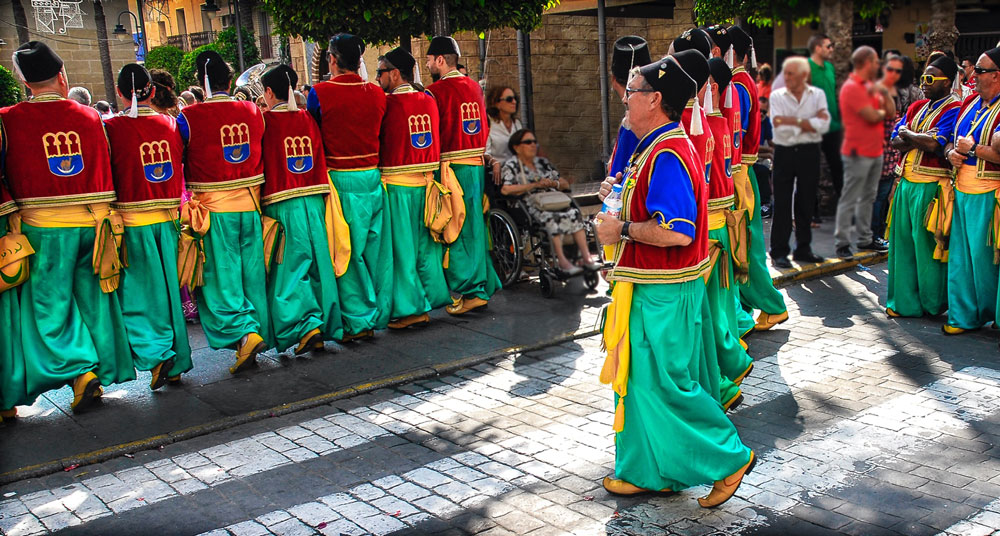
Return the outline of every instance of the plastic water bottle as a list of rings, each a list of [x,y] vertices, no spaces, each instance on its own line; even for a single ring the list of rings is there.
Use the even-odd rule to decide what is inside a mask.
[[[618,183],[613,186],[611,193],[605,198],[602,210],[605,213],[616,218],[620,217],[623,205],[622,196],[622,191],[623,187],[621,183]]]

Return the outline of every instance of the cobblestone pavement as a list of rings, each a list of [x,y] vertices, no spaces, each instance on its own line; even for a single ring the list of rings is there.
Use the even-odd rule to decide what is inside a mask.
[[[1000,375],[994,331],[947,338],[939,333],[940,319],[892,321],[881,312],[885,275],[883,266],[787,287],[792,319],[775,330],[749,338],[757,366],[742,386],[748,399],[732,416],[744,440],[762,459],[732,500],[714,511],[701,509],[694,500],[709,489],[701,486],[670,497],[622,499],[607,495],[599,481],[614,469],[611,390],[595,380],[603,358],[596,336],[460,371],[453,375],[379,391],[302,412],[248,424],[151,451],[0,488],[0,531],[12,536],[60,531],[67,534],[206,534],[211,536],[341,534],[793,534],[1000,534],[1000,451],[995,445],[1000,434]]]

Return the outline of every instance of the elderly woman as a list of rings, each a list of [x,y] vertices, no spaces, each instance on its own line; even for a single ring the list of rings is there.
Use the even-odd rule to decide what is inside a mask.
[[[547,159],[537,156],[538,143],[534,132],[528,129],[519,129],[511,135],[508,142],[508,148],[514,155],[503,163],[501,170],[502,180],[501,194],[509,196],[519,196],[546,190],[569,190],[569,182],[560,177],[558,172]],[[585,230],[585,221],[579,209],[572,206],[560,211],[547,211],[536,208],[529,203],[528,209],[532,218],[542,224],[552,239],[552,246],[559,263],[558,268],[568,275],[577,275],[585,268],[589,270],[598,270],[601,266],[590,252]],[[575,265],[566,257],[561,236],[566,234],[572,234],[581,254],[580,266]]]

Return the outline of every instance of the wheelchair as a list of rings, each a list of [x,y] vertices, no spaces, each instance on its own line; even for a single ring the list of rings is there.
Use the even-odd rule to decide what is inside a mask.
[[[535,272],[539,281],[542,296],[548,298],[554,297],[557,283],[561,283],[577,277],[582,278],[587,290],[595,290],[601,278],[598,271],[585,270],[571,276],[560,269],[551,245],[554,238],[545,229],[544,225],[531,217],[526,200],[515,196],[503,196],[487,172],[486,194],[490,202],[487,221],[491,240],[491,259],[504,288],[521,281],[522,270]],[[564,240],[564,250],[569,258],[580,255],[571,235],[563,235],[559,238]],[[585,227],[587,240],[595,254],[600,252],[593,225],[588,222]],[[581,209],[575,198],[570,206]],[[586,216],[586,211],[580,212]]]

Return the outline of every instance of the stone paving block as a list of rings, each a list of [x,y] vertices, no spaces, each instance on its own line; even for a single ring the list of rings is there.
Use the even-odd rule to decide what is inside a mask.
[[[283,521],[290,519],[293,516],[284,510],[279,510],[265,514],[256,518],[256,521],[267,527],[269,527]]]
[[[293,506],[287,509],[288,513],[303,522],[312,527],[316,527],[322,523],[328,523],[342,517],[327,505],[317,502],[310,502],[304,504]]]
[[[413,501],[413,504],[442,519],[448,519],[457,515],[462,511],[461,507],[442,497],[435,495],[432,495]]]
[[[227,527],[227,530],[234,536],[265,536],[271,534],[263,525],[255,521],[245,521],[247,522],[238,523]]]
[[[517,534],[526,534],[533,530],[546,526],[546,524],[538,519],[522,511],[513,511],[494,520],[497,524]]]

